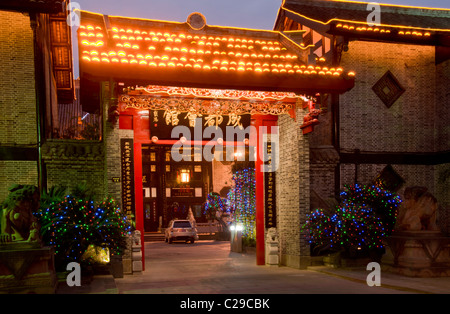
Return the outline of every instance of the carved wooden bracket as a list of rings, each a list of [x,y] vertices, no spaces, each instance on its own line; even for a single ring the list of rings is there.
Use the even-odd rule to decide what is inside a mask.
[[[311,99],[308,103],[309,113],[303,117],[303,123],[300,127],[302,130],[304,135],[312,132],[314,130],[314,126],[318,124],[319,124],[318,117],[322,112],[322,110],[320,109],[315,109],[314,103]]]

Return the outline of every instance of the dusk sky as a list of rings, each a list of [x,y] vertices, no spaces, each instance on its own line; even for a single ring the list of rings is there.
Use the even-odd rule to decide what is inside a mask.
[[[195,12],[199,12],[204,15],[209,25],[229,26],[262,29],[273,29],[278,10],[282,2],[281,0],[171,0],[128,0],[124,1],[110,0],[73,0],[72,3],[77,2],[82,10],[111,15],[182,22],[184,22],[190,13]],[[376,1],[380,3],[442,8],[450,8],[450,1],[446,0],[387,0],[385,1]],[[75,65],[75,77],[78,77],[77,60],[78,57],[75,45],[74,57]]]
[[[189,14],[193,12],[200,12],[205,16],[208,24],[213,25],[230,26],[265,29],[272,29],[279,8],[282,2],[281,0],[173,0],[129,0],[125,1],[99,0],[76,0],[80,5],[80,9],[104,14],[173,21],[184,22]],[[384,1],[373,1],[380,3],[442,8],[450,8],[450,1],[446,0],[386,0]]]

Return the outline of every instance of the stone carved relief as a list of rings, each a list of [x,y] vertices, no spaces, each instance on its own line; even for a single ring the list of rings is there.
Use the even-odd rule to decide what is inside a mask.
[[[47,141],[42,147],[42,154],[44,159],[61,158],[77,158],[98,159],[102,159],[104,154],[103,150],[102,143],[88,143],[84,142],[78,143],[66,141]]]

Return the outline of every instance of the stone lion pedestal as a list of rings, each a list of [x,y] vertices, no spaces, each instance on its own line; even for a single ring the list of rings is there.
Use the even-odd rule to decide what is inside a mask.
[[[444,236],[438,231],[399,231],[392,234],[387,240],[387,251],[385,257],[383,257],[383,264],[389,271],[403,275],[413,277],[445,277],[450,276],[450,238]]]
[[[266,265],[272,265],[279,266],[279,242],[276,228],[269,228],[267,232],[266,239],[266,243],[265,255]]]
[[[54,252],[53,248],[36,246],[29,243],[0,244],[0,294],[52,294],[56,292],[57,280],[54,265]]]
[[[33,214],[38,210],[40,197],[39,191],[36,186],[28,185],[13,185],[9,190],[10,193],[5,201],[0,205],[0,293],[16,294],[23,293],[44,294],[55,293],[57,284],[56,274],[54,264],[54,249],[51,247],[42,247],[39,230],[40,230],[39,222]]]
[[[393,234],[386,239],[387,245],[387,250],[382,262],[389,270],[403,275],[415,277],[439,277],[450,276],[450,238],[443,235],[437,226],[436,220],[438,205],[436,198],[430,193],[426,187],[413,186],[405,188],[404,197],[404,201],[400,209],[395,230]]]

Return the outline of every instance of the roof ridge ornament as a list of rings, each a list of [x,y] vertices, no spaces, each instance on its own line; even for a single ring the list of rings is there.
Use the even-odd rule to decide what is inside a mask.
[[[206,20],[205,16],[198,12],[192,12],[188,17],[186,22],[191,28],[195,30],[199,30],[203,29],[206,25]]]

